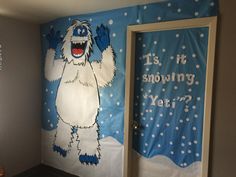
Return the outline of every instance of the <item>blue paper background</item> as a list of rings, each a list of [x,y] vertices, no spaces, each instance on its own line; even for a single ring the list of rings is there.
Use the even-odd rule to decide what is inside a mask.
[[[128,25],[150,23],[175,20],[213,16],[217,15],[218,3],[214,0],[174,0],[165,2],[136,6],[103,12],[84,15],[65,17],[41,25],[42,59],[42,67],[44,67],[44,61],[48,45],[47,41],[45,36],[49,33],[51,27],[61,31],[64,36],[67,28],[71,25],[73,19],[87,20],[91,25],[93,36],[96,37],[96,27],[102,24],[106,25],[110,31],[111,44],[116,55],[116,65],[117,69],[115,78],[110,86],[100,90],[100,98],[101,102],[100,111],[98,118],[98,123],[100,127],[100,138],[111,136],[123,143],[124,102],[125,71],[126,41],[126,30]],[[158,40],[158,48],[151,49],[152,53],[156,53],[161,57],[163,61],[161,69],[166,65],[170,65],[168,69],[159,72],[167,72],[171,70],[185,69],[180,67],[172,68],[172,61],[168,59],[171,55],[175,55],[179,52],[184,52],[188,55],[190,59],[193,52],[197,52],[196,55],[199,59],[200,71],[195,70],[196,63],[191,63],[191,67],[187,69],[198,74],[197,78],[200,82],[198,87],[192,87],[192,93],[197,96],[201,97],[201,101],[197,102],[196,99],[190,106],[196,105],[198,114],[198,117],[202,117],[203,111],[203,100],[205,65],[205,54],[207,33],[207,29],[194,29],[187,32],[182,31],[178,31],[179,34],[187,37],[177,39],[172,35],[178,32],[173,30],[171,35],[166,34]],[[180,134],[176,134],[174,129],[166,133],[165,130],[158,130],[159,133],[164,132],[167,139],[158,139],[152,142],[153,146],[149,146],[150,142],[146,143],[144,138],[139,140],[144,143],[135,148],[144,156],[149,157],[160,154],[170,157],[174,162],[180,166],[186,166],[191,164],[192,162],[201,160],[201,133],[193,134],[182,141]],[[57,122],[57,117],[55,107],[55,101],[56,93],[59,81],[49,82],[45,79],[42,72],[43,88],[43,111],[42,128],[46,130],[52,130],[56,128]],[[186,147],[189,141],[195,141],[199,141],[192,149],[192,155],[186,156],[180,156],[181,150],[181,142],[185,143],[184,151],[187,155]],[[170,123],[170,127],[176,127],[181,116],[186,120],[186,115],[181,115],[176,109],[173,115],[178,115],[176,120],[167,116],[165,121]],[[193,120],[189,125],[185,127],[181,132],[191,131],[192,126],[196,126],[197,132],[201,131],[202,120],[198,121]],[[101,58],[101,54],[95,43],[93,46],[93,52],[89,60],[96,60]],[[171,147],[167,146],[173,135],[179,136],[173,143],[180,143],[180,146]],[[178,92],[172,95],[172,86],[167,86],[165,94],[169,94],[173,97],[178,96]],[[56,58],[62,57],[60,44],[56,51]],[[164,95],[164,92],[161,91],[162,87],[157,86],[151,89]],[[165,109],[155,109],[152,116],[160,114],[160,111],[165,111]],[[201,33],[204,33],[204,38],[194,38]],[[181,51],[182,44],[186,46],[186,51]],[[151,131],[145,135],[146,139],[151,134]],[[166,52],[162,54],[162,48],[166,48]],[[179,152],[175,154],[169,154],[173,151]],[[155,148],[160,144],[163,148]],[[184,85],[179,85],[187,91]],[[194,116],[194,111],[188,117]],[[143,41],[148,45],[149,41]],[[201,95],[197,95],[196,89]],[[178,109],[182,109],[180,104]],[[152,40],[147,38],[143,40]],[[146,147],[145,143],[149,144]]]

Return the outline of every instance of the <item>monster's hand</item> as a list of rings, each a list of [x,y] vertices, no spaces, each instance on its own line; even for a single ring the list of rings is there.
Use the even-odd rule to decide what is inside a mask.
[[[110,42],[109,31],[107,27],[104,27],[103,23],[99,28],[98,26],[96,30],[97,36],[95,38],[96,43],[101,52],[103,52],[110,44]]]
[[[58,44],[62,41],[62,37],[60,35],[60,31],[57,31],[56,34],[53,27],[50,31],[49,35],[48,33],[46,37],[49,43],[49,48],[54,49],[56,49]]]

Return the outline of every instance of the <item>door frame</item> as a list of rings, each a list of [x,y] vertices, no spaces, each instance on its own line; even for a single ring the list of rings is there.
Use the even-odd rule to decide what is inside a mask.
[[[141,32],[150,32],[168,30],[184,29],[205,27],[209,27],[208,44],[207,62],[206,69],[206,80],[205,91],[203,127],[202,148],[202,177],[207,177],[208,175],[209,148],[210,136],[211,109],[212,105],[212,93],[213,83],[214,65],[215,49],[216,35],[217,17],[208,17],[204,18],[200,18],[165,22],[146,24],[136,25],[127,26],[126,58],[126,65],[125,100],[125,104],[124,127],[124,154],[123,173],[123,177],[132,177],[132,134],[133,130],[132,126],[133,122],[133,103],[134,93],[135,55],[135,41],[136,33]]]

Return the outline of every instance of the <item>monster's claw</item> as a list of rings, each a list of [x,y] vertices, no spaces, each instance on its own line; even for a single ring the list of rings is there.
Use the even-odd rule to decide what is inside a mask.
[[[62,38],[60,36],[60,31],[57,31],[55,35],[55,31],[54,28],[51,28],[50,32],[49,33],[48,35],[47,33],[46,39],[48,40],[49,44],[49,48],[56,49],[57,45],[62,41]]]
[[[61,156],[66,157],[67,153],[67,151],[62,148],[61,147],[54,144],[53,147],[53,151],[59,153]]]
[[[84,155],[80,155],[79,158],[79,159],[82,164],[86,163],[84,164],[91,165],[89,164],[93,165],[97,165],[99,162],[98,157],[95,155],[88,155],[85,153]]]
[[[109,31],[107,27],[105,27],[102,23],[101,26],[96,28],[96,30],[97,36],[94,38],[98,47],[102,53],[110,44],[110,42]]]

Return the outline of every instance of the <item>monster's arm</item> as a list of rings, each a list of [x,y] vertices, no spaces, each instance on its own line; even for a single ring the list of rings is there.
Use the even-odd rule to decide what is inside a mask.
[[[62,77],[62,73],[64,68],[65,62],[64,63],[63,59],[54,59],[55,55],[55,50],[57,46],[61,41],[62,40],[60,36],[60,32],[58,30],[55,35],[54,29],[51,29],[50,33],[47,35],[47,39],[49,43],[49,48],[47,51],[45,62],[44,70],[45,74],[45,78],[50,81],[54,81],[59,79]]]
[[[58,59],[54,60],[55,54],[55,50],[51,48],[49,49],[48,50],[46,56],[44,70],[45,74],[45,78],[50,81],[54,81],[60,79],[62,75],[63,70],[65,63],[62,59]]]
[[[106,86],[112,81],[115,74],[116,67],[115,66],[115,58],[113,50],[110,44],[109,32],[107,28],[102,25],[100,26],[102,27],[98,27],[96,33],[97,31],[97,35],[95,38],[96,43],[98,47],[102,53],[102,57],[101,61],[95,61],[91,63],[92,65],[93,70],[95,74],[97,81],[99,87],[104,87]]]

